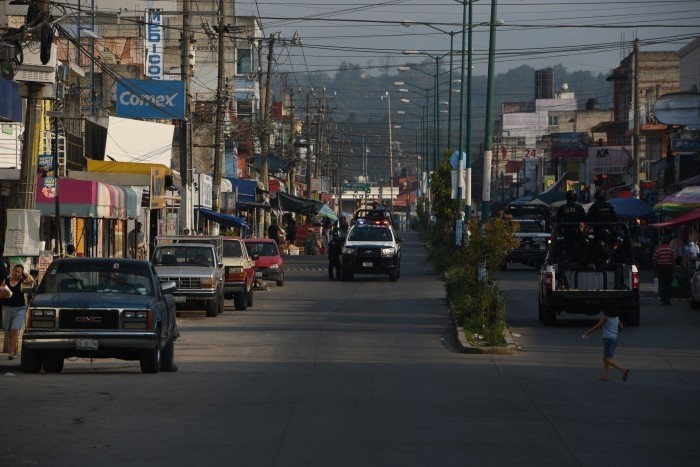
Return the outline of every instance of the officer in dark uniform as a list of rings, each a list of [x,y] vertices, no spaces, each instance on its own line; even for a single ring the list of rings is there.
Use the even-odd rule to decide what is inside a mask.
[[[566,251],[569,258],[573,259],[577,248],[580,244],[582,239],[582,233],[586,216],[585,212],[582,206],[576,203],[577,194],[573,189],[566,192],[566,203],[558,208],[557,213],[557,222],[565,224],[561,226],[561,232],[563,233],[565,240]]]
[[[611,234],[614,230],[614,225],[617,221],[617,216],[614,207],[606,201],[607,195],[606,191],[601,188],[595,191],[595,203],[589,209],[586,219],[586,223],[593,223],[591,226],[594,232],[594,242],[600,245],[608,245]],[[598,256],[601,254],[597,254],[594,248],[594,263],[600,263],[603,259]],[[606,222],[611,225],[605,225]]]
[[[328,272],[329,280],[334,280],[333,274],[335,269],[335,275],[337,280],[341,280],[342,261],[341,261],[343,245],[343,240],[339,238],[338,231],[332,233],[332,238],[328,244]]]
[[[617,222],[617,216],[614,207],[606,201],[607,195],[606,191],[603,189],[598,189],[595,193],[595,202],[589,209],[586,220],[588,222],[606,222],[613,223]]]

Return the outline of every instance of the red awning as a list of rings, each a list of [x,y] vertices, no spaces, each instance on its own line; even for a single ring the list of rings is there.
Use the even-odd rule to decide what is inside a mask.
[[[653,227],[658,228],[663,228],[670,227],[694,221],[700,219],[700,207],[690,212],[672,220],[667,222],[652,224]]]

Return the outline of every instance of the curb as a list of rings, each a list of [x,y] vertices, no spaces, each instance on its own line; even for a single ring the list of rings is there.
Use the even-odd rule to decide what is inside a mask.
[[[503,337],[506,342],[506,346],[474,346],[470,344],[465,335],[465,329],[457,325],[451,310],[451,308],[448,309],[455,334],[456,339],[461,353],[472,354],[512,355],[518,353],[520,349],[512,338],[510,331],[507,327],[504,330]]]

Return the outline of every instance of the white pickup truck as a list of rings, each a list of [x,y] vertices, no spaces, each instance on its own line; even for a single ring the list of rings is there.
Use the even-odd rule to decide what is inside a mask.
[[[156,240],[156,244],[151,260],[161,283],[171,281],[175,282],[177,288],[173,293],[177,310],[193,309],[195,310],[205,308],[207,317],[215,317],[223,311],[224,301],[225,270],[223,260],[223,240],[221,236],[158,236]]]
[[[631,243],[627,227],[624,223],[601,224],[587,224],[576,246],[576,252],[566,252],[566,241],[562,232],[568,227],[578,228],[575,224],[569,225],[562,223],[553,228],[552,241],[545,261],[540,271],[539,284],[538,316],[545,326],[555,326],[558,314],[565,313],[596,315],[601,311],[604,303],[610,301],[618,303],[622,318],[628,326],[639,326],[640,319],[639,270],[632,260]]]

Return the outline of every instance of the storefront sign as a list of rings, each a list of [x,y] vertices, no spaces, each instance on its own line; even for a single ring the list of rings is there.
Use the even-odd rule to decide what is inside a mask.
[[[555,133],[551,134],[551,159],[566,158],[584,158],[588,157],[589,139],[588,133],[582,132],[568,132],[564,133]]]
[[[145,59],[146,67],[146,76],[155,80],[163,80],[163,75],[164,62],[163,45],[164,37],[162,23],[162,10],[158,9],[146,9],[146,55]]]
[[[167,81],[124,79],[118,82],[116,93],[116,117],[154,119],[183,119],[185,102],[184,95],[184,81]]]
[[[593,176],[605,174],[626,174],[633,162],[631,153],[629,149],[623,146],[600,146],[598,147],[590,147],[588,150],[588,162],[589,172],[591,176],[589,179],[593,179]]]
[[[162,209],[165,205],[165,176],[166,172],[164,168],[151,167],[150,203],[150,209]]]

